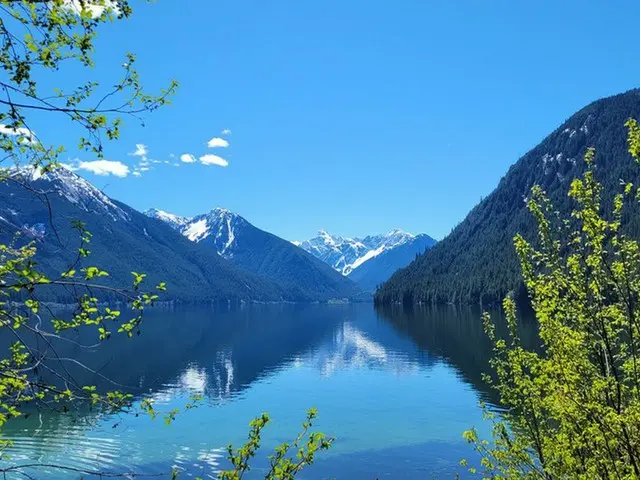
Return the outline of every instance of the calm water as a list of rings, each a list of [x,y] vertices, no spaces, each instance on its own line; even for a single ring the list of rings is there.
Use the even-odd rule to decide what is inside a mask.
[[[486,371],[490,347],[483,333],[479,312],[452,309],[376,312],[371,304],[324,306],[251,306],[228,310],[199,309],[157,310],[148,314],[142,335],[132,340],[113,338],[98,350],[87,352],[73,344],[61,344],[62,355],[82,359],[101,375],[74,368],[72,373],[79,382],[109,388],[108,378],[136,395],[151,395],[162,410],[183,407],[192,392],[205,395],[200,407],[183,413],[169,426],[145,416],[107,415],[89,411],[67,413],[35,412],[27,418],[13,421],[4,429],[4,437],[16,442],[8,452],[11,463],[61,463],[83,469],[161,473],[176,466],[185,471],[184,476],[215,477],[216,470],[225,465],[224,448],[229,442],[239,446],[246,437],[248,420],[267,410],[274,421],[266,429],[265,448],[294,437],[308,407],[319,408],[318,429],[337,438],[336,444],[299,478],[453,478],[461,458],[473,458],[473,453],[460,437],[463,431],[473,426],[488,434],[488,426],[482,421],[479,400],[495,401],[480,377]],[[36,478],[80,478],[51,469],[31,471]],[[535,328],[525,325],[525,335],[535,335]],[[260,464],[249,478],[259,477]]]

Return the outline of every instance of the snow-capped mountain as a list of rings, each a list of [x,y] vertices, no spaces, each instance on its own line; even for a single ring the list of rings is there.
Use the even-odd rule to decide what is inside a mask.
[[[118,201],[110,198],[86,180],[69,169],[59,168],[44,174],[39,170],[24,168],[1,171],[4,182],[0,182],[0,243],[10,244],[19,231],[20,242],[36,241],[38,245],[38,263],[46,275],[60,275],[77,259],[79,236],[73,221],[83,222],[92,234],[90,261],[92,265],[108,266],[109,276],[102,281],[111,286],[130,285],[132,267],[147,274],[147,285],[167,284],[169,298],[191,300],[324,301],[357,298],[364,294],[357,285],[305,251],[278,237],[255,227],[241,217],[225,209],[219,209],[188,219],[155,210],[148,211],[145,215]],[[69,293],[52,291],[47,301],[63,301]]]
[[[168,224],[183,235],[193,242],[198,243],[206,240],[214,245],[217,253],[222,256],[228,258],[233,256],[233,247],[236,239],[235,230],[248,224],[246,220],[238,215],[224,208],[216,208],[207,213],[192,217],[182,217],[155,208],[151,208],[143,212],[147,216],[161,220]]]
[[[116,204],[106,195],[86,180],[65,167],[56,168],[43,174],[40,168],[28,167],[10,169],[8,173],[9,178],[19,183],[29,183],[35,190],[42,190],[49,195],[53,193],[64,198],[85,212],[96,213],[106,215],[114,221],[123,220],[130,220],[129,214]]]
[[[189,217],[183,217],[176,215],[154,208],[147,209],[143,213],[149,217],[158,219],[163,221],[173,228],[174,230],[181,231],[192,219]]]
[[[362,238],[348,238],[330,234],[324,230],[320,231],[316,237],[303,242],[292,242],[296,245],[310,253],[331,266],[336,270],[344,275],[348,275],[354,270],[369,260],[385,252],[411,242],[416,239],[416,235],[398,229],[394,229],[385,234],[373,235]]]
[[[365,290],[373,292],[379,286],[387,280],[398,270],[407,266],[419,256],[436,244],[436,240],[425,234],[418,234],[415,238],[408,242],[386,250],[380,254],[364,262],[350,273],[348,277],[357,283]]]
[[[249,224],[245,219],[234,213],[224,208],[216,208],[208,213],[196,216],[192,219],[183,227],[182,232],[189,240],[196,242],[200,242],[207,239],[214,245],[218,254],[228,258],[233,256],[233,249],[236,239],[235,230]]]
[[[195,244],[163,222],[148,217],[121,202],[110,198],[86,180],[68,169],[58,168],[45,174],[32,168],[2,170],[2,176],[8,180],[0,182],[0,243],[21,246],[35,240],[38,267],[45,275],[56,278],[78,262],[77,270],[90,265],[107,269],[109,275],[100,281],[106,286],[123,287],[130,285],[132,269],[147,274],[145,284],[151,288],[161,282],[165,282],[169,290],[163,294],[163,299],[196,301],[249,300],[274,301],[296,298],[270,281],[245,271],[208,249]],[[78,259],[79,234],[74,225],[75,221],[82,222],[92,235],[89,259]],[[40,300],[67,303],[76,296],[67,290],[51,288],[40,291]],[[105,300],[113,297],[103,292]]]
[[[285,290],[302,299],[334,299],[353,298],[363,293],[355,283],[334,271],[327,265],[307,252],[272,234],[259,229],[240,216],[224,208],[217,208],[207,213],[196,216],[176,228],[181,234],[193,242],[216,251],[220,255],[242,268],[275,282]],[[175,225],[175,216],[170,214],[157,215],[153,209],[146,214]]]

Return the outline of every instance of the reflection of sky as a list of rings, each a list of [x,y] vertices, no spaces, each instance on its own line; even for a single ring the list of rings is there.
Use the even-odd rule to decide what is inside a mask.
[[[222,446],[232,443],[237,447],[245,442],[249,420],[264,411],[269,412],[274,422],[267,427],[263,440],[268,448],[294,437],[308,407],[317,407],[320,413],[318,429],[339,438],[332,452],[322,452],[325,458],[393,448],[415,447],[428,440],[440,445],[461,443],[461,432],[481,421],[476,392],[462,381],[451,366],[421,355],[414,343],[399,335],[387,324],[376,322],[373,316],[354,317],[341,322],[307,340],[298,337],[302,330],[282,341],[274,335],[269,343],[261,342],[265,332],[238,334],[232,341],[204,344],[189,353],[188,362],[183,363],[150,394],[162,412],[176,407],[182,410],[190,394],[202,394],[208,399],[196,408],[180,414],[169,427],[161,419],[154,421],[145,416],[95,417],[81,425],[69,423],[63,415],[49,421],[38,438],[34,438],[33,420],[31,429],[12,433],[19,440],[12,456],[17,460],[64,461],[90,468],[106,465],[133,471],[141,465],[151,473],[173,465],[203,478],[214,478],[226,455]],[[399,463],[389,458],[390,464],[378,467],[383,471],[393,471]],[[434,458],[425,452],[423,471]],[[68,477],[48,475],[56,480]],[[289,348],[294,340],[297,348]]]
[[[221,465],[226,457],[226,452],[223,448],[203,449],[199,449],[194,452],[193,449],[187,446],[183,446],[176,454],[172,468],[181,471],[189,471],[188,477],[192,477],[195,474],[202,478],[217,478],[217,474],[221,469]]]

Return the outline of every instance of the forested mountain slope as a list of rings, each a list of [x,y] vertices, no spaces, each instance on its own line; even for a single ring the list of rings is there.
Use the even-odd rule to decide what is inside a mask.
[[[218,254],[238,267],[266,279],[280,287],[290,297],[303,301],[326,301],[336,299],[371,299],[371,295],[363,292],[356,284],[304,250],[285,240],[256,227],[239,215],[222,208],[217,208],[209,212],[190,219],[180,219],[164,212],[158,216],[158,210],[150,210],[145,213],[166,222],[199,247]],[[183,225],[178,224],[185,221]]]
[[[236,300],[294,300],[293,296],[273,283],[239,268],[221,257],[215,252],[191,242],[163,222],[146,216],[123,204],[109,198],[84,179],[63,167],[42,177],[30,169],[12,173],[12,179],[0,184],[0,242],[21,245],[35,240],[37,248],[36,258],[39,269],[49,275],[61,274],[76,260],[80,234],[72,228],[72,221],[81,220],[94,236],[87,247],[92,253],[82,264],[86,266],[98,266],[108,271],[109,277],[101,280],[120,287],[132,285],[132,270],[148,274],[146,286],[152,288],[163,280],[169,289],[161,298],[195,301]],[[43,289],[41,300],[66,302],[74,299],[74,292],[58,289]],[[38,195],[34,191],[47,193]]]
[[[419,234],[408,242],[387,251],[365,262],[357,268],[351,271],[348,277],[367,291],[372,292],[380,285],[389,278],[399,269],[411,263],[416,257],[435,245],[436,240],[425,234]]]
[[[596,101],[576,113],[512,166],[494,191],[476,206],[448,236],[408,266],[394,274],[378,291],[375,298],[378,303],[404,302],[457,303],[497,302],[512,288],[521,293],[520,271],[513,245],[513,237],[520,232],[529,240],[535,238],[535,224],[524,202],[534,183],[542,186],[560,212],[568,214],[574,205],[567,195],[570,181],[584,172],[583,155],[589,146],[597,149],[597,178],[603,184],[608,206],[613,195],[619,191],[621,179],[636,182],[640,176],[640,167],[633,162],[627,151],[625,121],[630,117],[640,118],[640,90],[633,90],[628,92]],[[640,213],[636,205],[631,205],[627,211],[624,228],[634,236],[640,233]]]

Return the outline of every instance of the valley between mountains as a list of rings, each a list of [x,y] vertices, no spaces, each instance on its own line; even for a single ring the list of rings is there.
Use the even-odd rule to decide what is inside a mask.
[[[345,238],[322,231],[315,238],[302,242],[291,242],[256,227],[239,215],[221,207],[189,219],[151,208],[142,213],[106,195],[86,180],[63,166],[43,175],[30,168],[12,170],[7,181],[0,184],[0,236],[3,242],[18,244],[35,243],[38,249],[37,261],[45,272],[53,276],[68,269],[75,258],[80,239],[73,227],[73,221],[83,221],[92,235],[90,264],[110,266],[107,283],[123,285],[130,281],[129,265],[134,265],[148,276],[150,282],[166,282],[168,289],[165,299],[192,302],[206,301],[319,302],[369,301],[374,288],[387,280],[394,271],[404,266],[435,243],[431,237],[394,230],[386,234],[368,236],[362,239]],[[73,292],[68,292],[68,298],[59,292],[44,293],[43,300],[64,302],[73,298]]]
[[[58,274],[68,268],[77,251],[79,239],[71,223],[80,219],[93,234],[91,263],[110,265],[109,281],[115,285],[130,282],[129,265],[135,265],[154,282],[165,281],[170,289],[165,298],[183,301],[338,302],[375,300],[379,304],[399,303],[460,304],[498,303],[510,290],[523,295],[520,272],[512,241],[517,232],[531,239],[536,228],[524,203],[533,185],[541,185],[560,212],[567,215],[573,206],[566,193],[570,181],[585,172],[582,157],[589,146],[597,150],[597,175],[606,192],[614,192],[622,179],[638,181],[638,172],[629,157],[625,140],[625,120],[640,117],[640,91],[634,90],[595,101],[578,111],[514,164],[489,196],[480,202],[440,243],[425,233],[413,234],[398,229],[361,238],[348,238],[321,230],[313,239],[289,241],[258,228],[238,214],[220,207],[188,219],[156,208],[140,212],[104,194],[85,179],[65,167],[43,174],[31,169],[13,169],[0,187],[0,241],[19,245],[34,241],[38,250],[37,261],[45,272]],[[635,203],[622,220],[622,228],[633,237],[640,235],[640,214]],[[68,300],[58,292],[44,299],[62,301]],[[612,205],[612,195],[604,198],[605,207]]]

